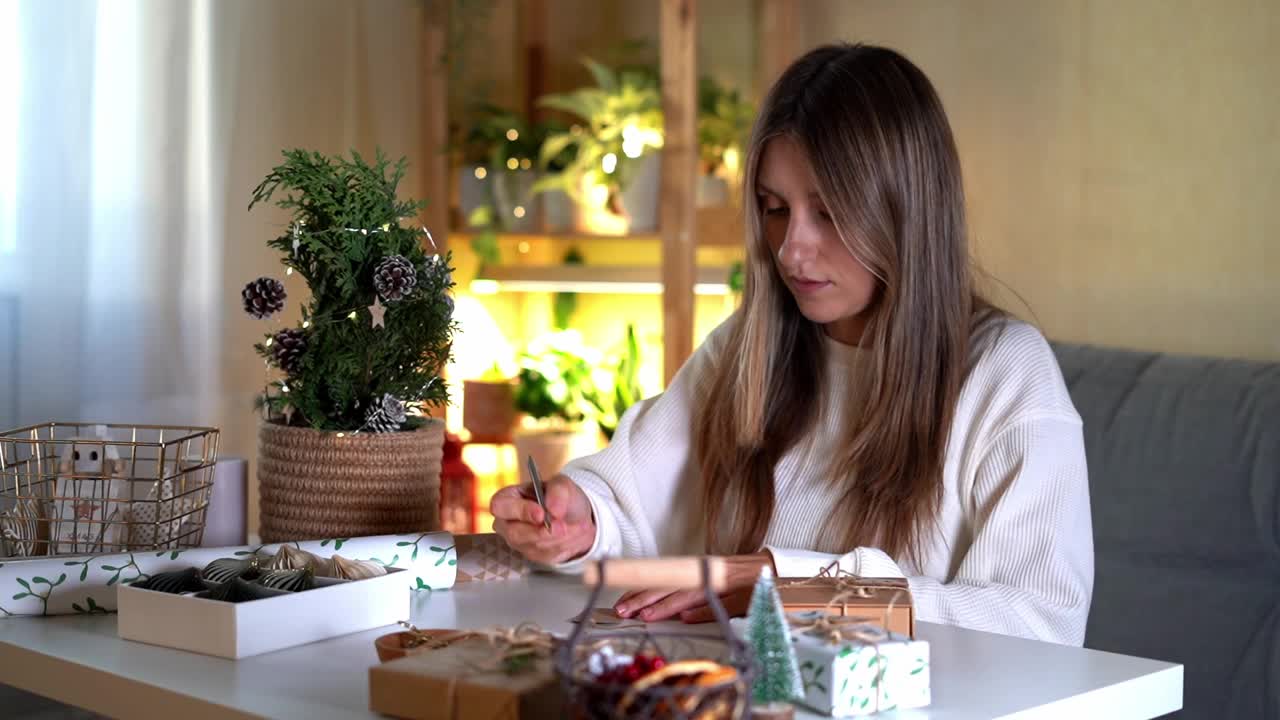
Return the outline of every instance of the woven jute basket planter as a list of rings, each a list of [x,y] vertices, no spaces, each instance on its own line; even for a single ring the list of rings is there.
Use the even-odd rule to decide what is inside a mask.
[[[439,529],[440,479],[445,423],[433,418],[421,429],[405,432],[344,434],[284,426],[267,422],[260,424],[259,439],[260,534],[263,542],[412,533]]]

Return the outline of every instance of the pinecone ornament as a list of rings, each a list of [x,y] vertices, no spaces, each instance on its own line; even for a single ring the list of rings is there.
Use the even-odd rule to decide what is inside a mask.
[[[283,283],[273,278],[267,277],[262,277],[247,284],[242,291],[244,310],[249,314],[258,319],[263,319],[283,309],[287,295]]]
[[[304,330],[291,328],[280,331],[275,335],[273,344],[274,356],[277,366],[287,374],[293,376],[299,371],[302,356],[306,352],[308,345],[308,339]]]
[[[406,419],[405,405],[397,398],[389,394],[384,394],[381,400],[370,407],[366,414],[366,420],[365,427],[368,431],[377,433],[394,432],[399,430]]]
[[[375,269],[374,280],[374,286],[379,296],[388,303],[395,302],[400,300],[412,293],[417,284],[417,273],[411,262],[402,255],[392,255],[383,259]]]

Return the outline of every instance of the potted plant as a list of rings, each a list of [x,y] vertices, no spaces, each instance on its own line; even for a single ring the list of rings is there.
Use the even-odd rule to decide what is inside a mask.
[[[558,471],[574,456],[590,449],[585,446],[592,438],[586,427],[594,423],[600,404],[593,375],[599,364],[599,354],[583,345],[580,334],[574,330],[566,330],[535,339],[520,357],[515,394],[515,408],[526,416],[525,426],[516,432],[514,442],[518,456],[522,481],[528,481],[525,459],[531,455],[545,478]]]
[[[657,227],[657,208],[660,168],[658,151],[663,145],[661,96],[655,72],[643,69],[617,71],[590,59],[584,59],[596,84],[567,93],[544,96],[538,101],[541,106],[562,111],[575,118],[576,122],[568,131],[550,134],[541,147],[540,160],[543,168],[569,148],[573,151],[572,160],[562,170],[538,181],[535,190],[561,189],[578,203],[581,211],[577,230],[617,234],[654,231]]]
[[[372,165],[353,152],[350,159],[292,149],[254,190],[249,209],[280,194],[276,204],[293,216],[284,232],[267,243],[283,255],[282,265],[305,280],[311,296],[302,302],[298,325],[270,329],[254,348],[278,374],[257,402],[265,417],[259,432],[260,533],[264,542],[323,537],[389,534],[436,529],[439,523],[439,480],[445,424],[424,414],[448,401],[446,387],[439,374],[449,359],[454,325],[450,257],[432,252],[430,235],[414,220],[425,203],[398,199],[396,190],[408,166],[403,158],[392,167],[380,152]],[[246,312],[263,321],[282,311],[286,298],[282,282],[265,276],[248,284],[241,293]]]
[[[700,79],[698,129],[701,177],[698,188],[697,202],[699,207],[729,205],[731,198],[730,181],[736,181],[743,147],[746,143],[754,116],[754,109],[737,91],[726,88],[708,75]]]
[[[472,119],[461,145],[462,165],[459,171],[459,199],[461,212],[471,225],[475,225],[476,211],[485,207],[491,208],[490,222],[494,230],[512,232],[531,232],[537,229],[539,219],[534,204],[533,188],[535,181],[534,163],[537,158],[545,130],[531,126],[517,113],[486,103],[478,103],[471,110]]]
[[[622,416],[634,403],[642,399],[643,393],[639,381],[639,345],[634,325],[628,323],[623,350],[612,366],[606,368],[607,382],[594,394],[597,404],[597,423],[606,441],[611,441]]]
[[[496,361],[481,377],[464,381],[463,414],[463,425],[471,434],[471,441],[483,443],[510,443],[519,424],[520,416],[516,406],[516,382],[510,373],[504,371]]]
[[[563,187],[543,187],[536,192],[540,200],[544,231],[553,233],[573,231],[577,226],[576,204]],[[557,153],[544,158],[541,152],[548,138],[572,131],[570,126],[554,119],[537,123],[534,130],[539,149],[539,161],[540,177],[553,176],[563,173],[575,160],[578,148],[574,145],[567,145]]]

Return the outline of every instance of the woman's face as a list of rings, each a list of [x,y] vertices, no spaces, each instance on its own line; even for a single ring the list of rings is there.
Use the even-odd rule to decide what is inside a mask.
[[[877,281],[868,269],[854,257],[841,240],[830,215],[819,197],[811,165],[802,148],[786,135],[768,140],[762,155],[756,180],[756,187],[765,237],[772,251],[777,269],[795,299],[800,311],[807,319],[823,325],[829,337],[854,346],[859,343],[867,320],[866,312],[872,301]]]

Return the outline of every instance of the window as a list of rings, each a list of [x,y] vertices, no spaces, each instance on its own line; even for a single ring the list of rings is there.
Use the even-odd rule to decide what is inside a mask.
[[[17,217],[18,120],[20,109],[20,50],[18,40],[18,2],[0,2],[0,257],[11,256],[16,252]],[[3,266],[13,263],[0,260],[0,280],[4,275]]]

